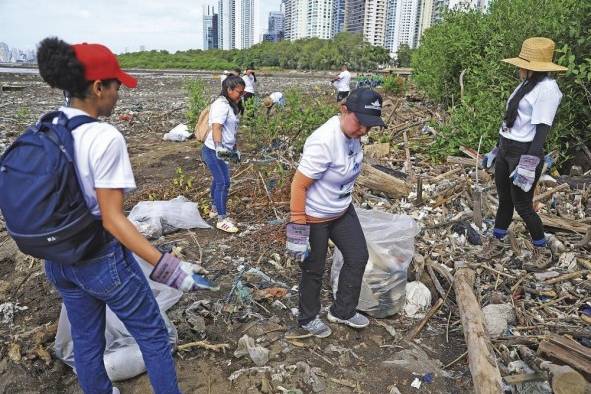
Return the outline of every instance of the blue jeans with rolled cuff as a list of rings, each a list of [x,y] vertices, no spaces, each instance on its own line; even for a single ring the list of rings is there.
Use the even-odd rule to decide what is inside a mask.
[[[81,388],[87,394],[112,394],[112,384],[106,372],[103,358],[106,345],[105,333],[106,321],[106,305],[110,308],[124,324],[139,345],[154,392],[165,394],[179,394],[174,360],[166,326],[160,314],[159,307],[142,270],[130,251],[120,244],[117,240],[113,240],[90,258],[73,265],[66,265],[46,260],[45,269],[48,280],[56,287],[63,299],[71,326],[71,334],[73,338],[75,366]]]
[[[212,174],[211,193],[212,205],[213,203],[219,216],[226,216],[228,195],[230,186],[230,174],[228,164],[224,161],[217,158],[215,150],[211,149],[204,145],[203,144],[202,153],[202,158]]]

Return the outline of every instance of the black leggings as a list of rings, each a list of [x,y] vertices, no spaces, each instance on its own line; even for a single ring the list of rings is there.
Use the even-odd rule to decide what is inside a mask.
[[[499,201],[499,205],[495,222],[495,228],[505,230],[507,230],[512,220],[514,208],[523,220],[533,240],[536,241],[544,239],[544,229],[543,224],[540,218],[533,208],[533,197],[535,188],[541,174],[543,163],[543,158],[536,169],[534,182],[529,192],[525,192],[520,188],[512,183],[510,175],[517,166],[521,155],[528,153],[530,143],[526,142],[518,142],[501,137],[499,146],[499,150],[495,165],[495,180]]]
[[[331,315],[343,319],[347,319],[353,316],[356,312],[364,271],[369,257],[365,237],[352,203],[343,215],[337,219],[323,223],[311,224],[310,235],[311,252],[307,259],[299,265],[302,271],[299,289],[299,316],[298,321],[300,325],[306,324],[314,319],[319,314],[321,306],[320,301],[320,295],[324,273],[329,237],[342,253],[344,260],[339,276],[337,296],[331,308]]]

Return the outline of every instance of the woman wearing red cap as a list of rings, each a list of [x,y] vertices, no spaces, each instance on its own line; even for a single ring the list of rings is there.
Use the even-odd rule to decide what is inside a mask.
[[[88,208],[105,229],[105,242],[82,261],[70,265],[57,261],[46,260],[45,268],[48,279],[60,292],[68,314],[74,346],[75,365],[80,385],[85,393],[105,393],[118,392],[111,384],[104,366],[103,357],[105,349],[105,309],[107,305],[116,314],[136,340],[141,350],[152,386],[156,393],[179,393],[174,362],[166,328],[154,296],[144,275],[133,256],[132,251],[154,266],[150,279],[186,291],[200,287],[211,288],[207,280],[194,273],[201,270],[198,265],[184,262],[169,254],[162,254],[145,239],[125,216],[123,210],[124,193],[136,187],[124,137],[114,126],[104,122],[95,121],[78,126],[72,130],[76,171],[81,189]],[[118,93],[121,83],[132,89],[138,83],[134,78],[121,70],[114,54],[105,46],[98,44],[82,44],[70,45],[56,38],[47,38],[40,43],[37,55],[40,75],[50,86],[63,90],[69,105],[59,109],[69,120],[82,115],[94,118],[111,115],[118,99]]]
[[[355,181],[360,172],[363,155],[359,139],[374,126],[385,126],[381,116],[382,96],[370,89],[362,88],[352,92],[340,106],[341,113],[331,118],[311,134],[306,141],[300,162],[291,185],[290,222],[287,226],[287,252],[299,262],[302,271],[299,289],[299,306],[298,327],[286,334],[286,338],[300,338],[312,336],[323,338],[331,335],[331,329],[319,316],[321,307],[320,296],[329,238],[331,239],[343,254],[344,262],[340,272],[336,297],[327,315],[328,320],[355,328],[364,328],[370,323],[366,317],[356,312],[365,267],[368,260],[368,250],[361,226],[352,203],[352,193]]]

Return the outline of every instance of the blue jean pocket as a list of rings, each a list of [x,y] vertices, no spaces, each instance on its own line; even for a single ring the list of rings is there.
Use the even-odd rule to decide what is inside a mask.
[[[123,259],[123,254],[120,247],[118,248],[114,246],[105,254],[94,258],[81,264],[77,265],[73,267],[73,273],[79,286],[89,293],[96,296],[101,297],[106,296],[116,288],[121,285],[121,281],[118,270],[118,264],[119,260]]]

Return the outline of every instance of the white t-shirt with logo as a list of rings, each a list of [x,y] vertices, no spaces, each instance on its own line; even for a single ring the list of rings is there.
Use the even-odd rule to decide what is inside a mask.
[[[255,85],[254,76],[252,75],[245,75],[241,77],[243,79],[245,83],[245,87],[244,91],[247,92],[254,94],[255,92]]]
[[[335,80],[335,85],[336,89],[340,92],[345,92],[350,91],[350,89],[351,73],[347,70],[345,70],[340,73],[336,82]]]
[[[340,127],[340,118],[337,114],[313,132],[306,140],[302,156],[298,169],[301,173],[308,177],[316,180],[307,191],[305,210],[307,215],[319,218],[327,218],[336,216],[345,211],[352,201],[352,192],[355,181],[360,172],[363,158],[363,154],[359,139],[349,138],[344,134]]]
[[[113,126],[104,122],[95,122],[81,125],[72,131],[74,141],[75,163],[82,191],[86,202],[93,215],[100,216],[100,210],[96,195],[96,188],[117,189],[123,189],[126,193],[136,188],[135,182],[124,136]],[[61,107],[59,110],[65,113],[68,118],[80,115],[89,115],[81,110],[69,107]]]
[[[512,128],[504,132],[502,126],[499,132],[505,138],[521,142],[529,142],[533,140],[536,132],[536,124],[543,124],[552,126],[554,118],[561,100],[562,94],[555,80],[548,77],[541,81],[519,102],[518,109],[518,114]],[[511,95],[507,103],[507,107],[510,100],[515,94],[521,85],[520,83]]]
[[[210,108],[208,122],[210,130],[204,143],[209,149],[215,149],[215,145],[213,139],[213,134],[211,130],[211,126],[214,122],[222,125],[222,145],[228,149],[233,150],[236,143],[236,136],[239,124],[239,119],[236,115],[225,97],[220,96],[211,104]]]

